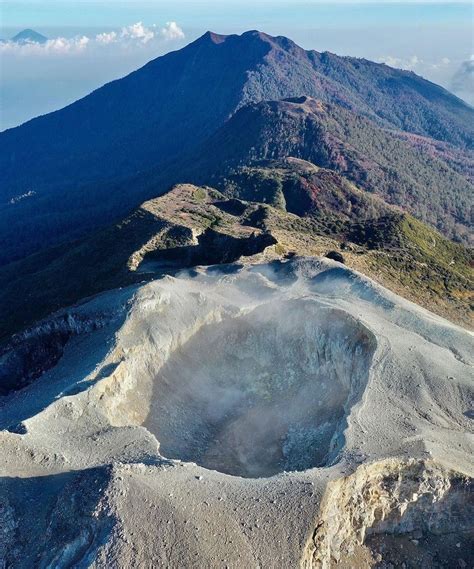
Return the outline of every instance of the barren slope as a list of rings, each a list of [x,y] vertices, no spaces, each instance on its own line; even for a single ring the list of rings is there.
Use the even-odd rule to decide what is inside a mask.
[[[50,343],[55,331],[72,332],[57,362],[25,389],[2,399],[0,418],[2,454],[2,560],[11,567],[141,567],[150,563],[157,567],[331,567],[388,567],[394,565],[437,568],[472,565],[472,407],[472,335],[404,300],[336,262],[296,258],[292,261],[195,269],[144,284],[104,293],[39,325],[13,349],[21,360],[36,341]]]

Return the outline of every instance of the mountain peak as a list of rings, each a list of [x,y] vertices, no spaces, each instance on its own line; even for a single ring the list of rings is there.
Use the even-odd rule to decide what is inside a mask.
[[[280,39],[284,39],[288,42],[292,42],[286,38],[274,37],[258,30],[250,30],[246,31],[241,34],[221,34],[208,30],[193,43],[208,43],[221,44],[232,38],[234,40],[242,42],[255,39],[269,43],[275,44]]]
[[[48,38],[32,29],[24,29],[13,37],[11,41],[18,43],[37,43],[41,44],[46,42]]]
[[[253,37],[261,39],[266,41],[276,39],[270,35],[255,29],[253,30],[249,30],[241,34],[241,38]]]
[[[283,36],[272,36],[258,30],[249,30],[240,34],[234,34],[226,35],[213,32],[209,30],[199,38],[197,39],[195,43],[208,43],[221,44],[232,38],[232,39],[243,43],[254,40],[258,40],[265,43],[270,44],[274,47],[279,47],[285,49],[290,49],[298,46],[293,41]]]
[[[226,40],[229,36],[221,34],[217,34],[217,33],[211,31],[207,31],[204,35],[199,38],[198,41],[209,41],[215,44],[219,44],[225,42]]]

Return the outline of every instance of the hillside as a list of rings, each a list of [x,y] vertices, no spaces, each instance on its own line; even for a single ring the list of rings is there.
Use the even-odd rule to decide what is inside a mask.
[[[242,219],[249,206],[244,205],[242,215],[236,218],[217,206],[225,197],[215,190],[209,192],[191,185],[179,185],[162,197],[147,202],[123,220],[72,244],[58,246],[36,254],[0,269],[0,288],[2,292],[0,303],[1,339],[58,309],[100,292],[141,281],[152,276],[196,264],[209,264],[234,261],[242,255],[251,255],[274,243],[274,239],[261,229],[245,224]],[[141,270],[142,261],[151,257],[162,263],[149,272]]]
[[[446,91],[413,74],[363,60],[305,51],[288,39],[251,31],[238,36],[224,36],[208,33],[183,49],[158,58],[126,77],[108,84],[62,110],[37,118],[19,127],[0,133],[1,154],[0,159],[0,237],[4,245],[0,258],[2,264],[24,256],[40,248],[77,237],[122,215],[145,199],[157,194],[157,189],[147,196],[141,185],[132,184],[117,193],[114,186],[122,180],[132,179],[152,168],[159,170],[171,161],[191,151],[206,139],[241,107],[255,102],[306,95],[339,105],[360,116],[368,117],[379,125],[435,138],[463,149],[472,147],[474,110]],[[163,179],[159,192],[165,191],[167,179]]]
[[[11,264],[0,269],[0,288],[3,293],[0,299],[1,340],[59,309],[103,291],[143,281],[190,266],[226,263],[265,252],[265,258],[279,258],[287,254],[323,256],[334,250],[343,255],[346,263],[421,305],[468,327],[472,325],[469,304],[471,300],[472,255],[465,247],[451,242],[431,228],[372,195],[359,189],[336,173],[296,159],[272,161],[238,169],[219,183],[219,190],[185,184],[178,185],[165,195],[147,202],[122,221],[74,243],[56,247]]]
[[[384,199],[388,203],[401,207],[423,221],[434,225],[448,237],[468,241],[470,237],[474,187],[467,172],[461,172],[455,155],[433,151],[428,141],[422,146],[374,123],[343,108],[306,97],[281,101],[263,102],[245,107],[238,112],[185,162],[189,165],[174,166],[176,171],[193,181],[214,183],[227,170],[259,160],[280,159],[290,156],[297,157],[341,174],[361,188]]]
[[[472,289],[473,273],[473,251],[447,239],[430,226],[419,221],[399,208],[389,205],[379,197],[361,190],[333,171],[319,168],[310,163],[291,158],[281,161],[269,161],[239,168],[225,178],[218,181],[218,187],[227,196],[260,201],[269,204],[259,227],[269,230],[278,240],[280,251],[295,251],[299,254],[325,255],[330,247],[341,253],[348,264],[408,299],[469,328],[473,328],[472,305],[474,298]]]

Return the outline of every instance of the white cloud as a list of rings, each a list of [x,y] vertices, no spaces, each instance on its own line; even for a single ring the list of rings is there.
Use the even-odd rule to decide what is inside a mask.
[[[377,59],[378,62],[387,64],[388,66],[407,70],[416,70],[419,72],[430,70],[442,70],[448,68],[452,62],[448,57],[443,57],[436,61],[426,61],[415,55],[405,58],[388,55],[390,56],[384,56]]]
[[[95,39],[98,43],[105,44],[115,43],[117,40],[117,33],[114,31],[110,32],[105,32],[98,34],[97,34]]]
[[[445,68],[451,64],[451,60],[447,57],[443,57],[438,61],[430,64],[430,67],[435,70],[440,70],[444,68]]]
[[[150,27],[145,26],[141,21],[116,31],[106,31],[99,33],[94,37],[78,36],[70,38],[60,37],[52,38],[41,44],[32,42],[18,43],[9,40],[0,42],[0,55],[16,55],[27,56],[56,54],[63,55],[78,54],[94,48],[103,48],[114,45],[126,49],[159,43],[182,40],[186,37],[183,31],[176,22],[167,22],[163,27],[154,26]]]
[[[401,58],[393,56],[387,55],[388,56],[383,56],[377,59],[378,62],[383,63],[391,67],[409,70],[413,70],[424,63],[417,55],[413,55],[407,58]]]
[[[84,51],[91,40],[86,36],[78,36],[73,38],[58,37],[47,41],[41,44],[33,42],[18,43],[11,41],[5,41],[0,44],[0,53],[7,55],[10,54],[29,55],[52,54],[69,54],[78,53]]]
[[[160,32],[162,37],[167,40],[173,40],[184,39],[185,35],[183,31],[176,22],[172,21],[166,23],[166,25],[162,28]]]
[[[471,55],[469,59],[461,63],[460,67],[457,70],[452,78],[450,87],[453,92],[474,106],[474,55]]]
[[[151,29],[144,26],[142,22],[138,22],[129,26],[122,28],[121,37],[125,39],[132,39],[137,40],[143,43],[146,43],[153,39],[155,35]]]

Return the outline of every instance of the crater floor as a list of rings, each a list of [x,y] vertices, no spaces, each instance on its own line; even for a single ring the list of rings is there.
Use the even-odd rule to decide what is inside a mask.
[[[247,477],[270,476],[282,471],[292,471],[324,466],[335,457],[338,441],[342,439],[346,416],[365,388],[376,343],[372,333],[347,314],[325,306],[314,300],[297,299],[261,305],[244,314],[226,318],[221,322],[203,326],[182,346],[175,351],[162,367],[153,382],[153,396],[145,426],[160,440],[160,450],[164,456],[195,462],[207,468],[229,474]]]
[[[472,478],[473,395],[472,334],[403,300],[355,272],[329,260],[295,258],[290,261],[193,269],[145,284],[104,293],[39,323],[13,342],[0,361],[0,373],[25,373],[24,388],[0,399],[0,442],[2,450],[0,566],[15,567],[305,567],[456,567],[473,567]]]

